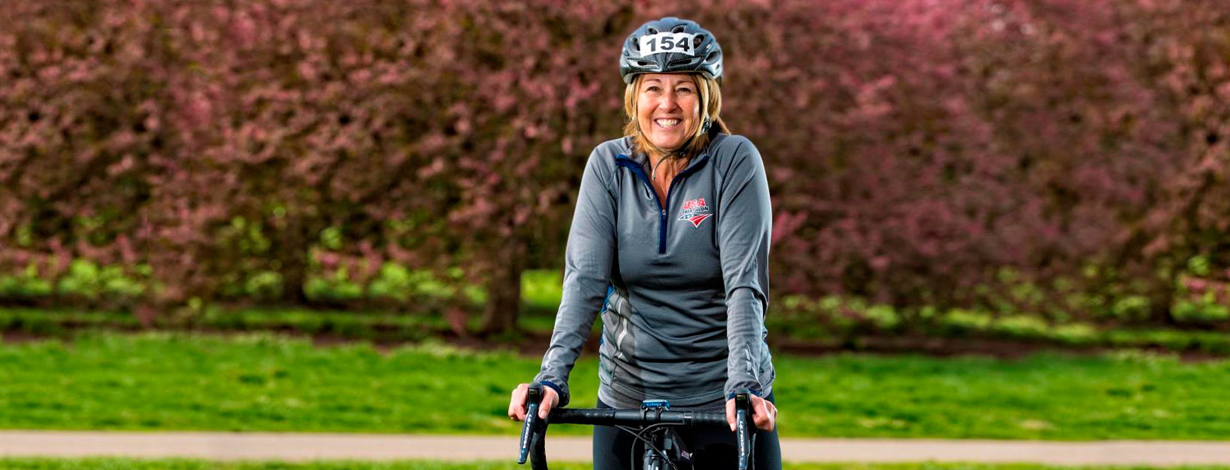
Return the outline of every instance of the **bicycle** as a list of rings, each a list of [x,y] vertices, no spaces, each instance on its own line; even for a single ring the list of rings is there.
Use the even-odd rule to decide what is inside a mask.
[[[527,398],[527,411],[520,438],[520,456],[517,464],[525,465],[528,457],[532,470],[548,470],[545,452],[546,429],[551,423],[613,426],[635,436],[645,447],[642,461],[644,470],[692,470],[691,456],[673,429],[677,427],[689,427],[703,429],[728,429],[725,412],[669,411],[669,402],[660,400],[643,402],[641,409],[579,409],[559,408],[551,410],[546,420],[538,418],[538,410],[543,396],[542,385],[534,384],[529,387]],[[750,470],[755,433],[750,410],[749,391],[736,392],[736,430],[739,470]]]

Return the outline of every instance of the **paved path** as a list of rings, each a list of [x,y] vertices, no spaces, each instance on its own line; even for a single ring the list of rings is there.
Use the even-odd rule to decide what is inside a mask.
[[[202,433],[184,432],[162,433],[28,431],[0,431],[0,456],[79,456],[178,457],[224,460],[291,460],[336,459],[386,460],[397,459],[484,460],[514,460],[518,450],[515,436],[427,436],[348,434]],[[1199,464],[1230,464],[1230,442],[1154,441],[1048,442],[1032,441],[855,439],[783,439],[783,458],[793,462],[882,462],[905,461],[1029,462],[1055,464],[1136,464],[1159,465]],[[589,438],[554,436],[548,439],[548,457],[555,460],[584,461],[591,459]]]

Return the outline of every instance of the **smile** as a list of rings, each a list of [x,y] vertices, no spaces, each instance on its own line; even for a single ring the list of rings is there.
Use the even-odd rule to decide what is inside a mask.
[[[666,128],[671,128],[677,125],[681,122],[681,119],[655,119],[654,122],[661,127]]]

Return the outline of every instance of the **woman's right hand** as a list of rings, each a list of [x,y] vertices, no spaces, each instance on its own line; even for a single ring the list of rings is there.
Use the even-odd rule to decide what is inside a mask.
[[[528,383],[522,383],[516,387],[512,393],[508,410],[508,416],[517,421],[524,421],[527,410]],[[543,398],[539,407],[538,416],[541,419],[546,419],[550,411],[559,401],[559,395],[552,388],[543,386]]]

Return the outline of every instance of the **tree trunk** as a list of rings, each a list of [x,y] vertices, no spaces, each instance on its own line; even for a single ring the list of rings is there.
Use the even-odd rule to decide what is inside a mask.
[[[484,335],[493,335],[513,331],[517,326],[521,301],[521,276],[525,260],[523,244],[512,242],[499,252],[497,262],[487,284],[488,299],[484,309],[481,328]]]
[[[1145,273],[1146,276],[1151,274],[1156,277],[1150,280],[1147,296],[1149,300],[1149,321],[1156,325],[1171,327],[1177,326],[1178,322],[1174,315],[1172,308],[1176,293],[1176,284],[1178,280],[1176,268],[1167,266],[1165,276],[1160,279],[1156,278],[1157,273]],[[1187,257],[1180,257],[1181,260]]]
[[[276,261],[280,264],[279,272],[282,276],[282,290],[281,301],[294,305],[303,305],[307,303],[307,299],[304,289],[306,281],[308,266],[308,238],[302,222],[297,220],[292,220],[283,233],[278,248]]]

